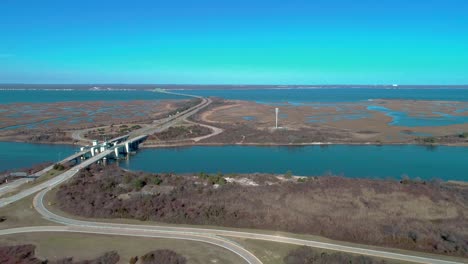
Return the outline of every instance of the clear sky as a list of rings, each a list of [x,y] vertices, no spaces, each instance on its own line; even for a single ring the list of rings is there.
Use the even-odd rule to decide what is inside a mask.
[[[74,1],[56,0],[0,0],[0,83],[146,83],[243,84],[468,84],[468,0],[238,0],[179,0],[155,1],[81,0]]]

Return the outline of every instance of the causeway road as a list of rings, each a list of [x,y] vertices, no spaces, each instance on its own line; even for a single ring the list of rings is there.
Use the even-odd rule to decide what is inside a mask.
[[[0,196],[2,196],[6,194],[14,191],[22,185],[28,182],[33,181],[38,179],[45,174],[53,169],[54,165],[50,165],[42,170],[33,174],[33,175],[37,177],[36,179],[27,178],[23,178],[15,180],[7,184],[2,185],[2,187],[0,187]],[[68,162],[85,154],[90,151],[86,150],[88,151],[83,151],[72,155],[66,158],[59,162],[59,163],[63,164]],[[1,202],[4,199],[0,199],[0,207],[2,207]]]
[[[24,198],[37,192],[47,188],[55,186],[69,179],[75,175],[81,169],[86,167],[110,154],[115,150],[109,149],[91,158],[84,161],[78,165],[49,180],[46,181],[27,189],[23,190],[16,194],[9,197],[3,198],[0,199],[0,208]]]
[[[31,188],[8,198],[0,199],[0,207],[4,206],[34,193],[40,191],[34,198],[33,204],[36,209],[44,218],[57,223],[65,225],[66,226],[44,227],[28,227],[0,230],[0,235],[36,232],[72,232],[102,234],[130,236],[153,237],[179,239],[198,241],[213,244],[227,249],[235,253],[244,259],[248,264],[261,264],[262,262],[254,255],[236,243],[223,237],[233,237],[268,241],[298,245],[303,245],[318,248],[389,259],[399,260],[416,263],[441,264],[458,264],[464,262],[458,262],[434,258],[403,254],[379,250],[363,248],[356,246],[348,246],[332,243],[327,243],[311,240],[299,239],[291,237],[270,235],[251,232],[232,231],[228,230],[181,227],[172,226],[144,225],[135,225],[87,221],[72,219],[57,215],[49,211],[44,204],[44,196],[51,188],[74,176],[79,170],[100,159],[100,155],[107,156],[113,149],[101,153],[53,179]],[[198,105],[173,117],[168,119],[162,126],[158,124],[153,133],[159,131],[166,129],[180,120],[184,120],[191,115],[195,114],[200,109],[210,104],[211,100],[206,98],[202,98],[202,102]]]
[[[4,198],[0,198],[0,208],[17,201],[21,199],[46,188],[54,186],[73,177],[81,168],[84,168],[112,153],[114,149],[109,149],[89,159],[84,161],[75,167],[51,179],[28,189],[22,191],[17,194]],[[187,96],[201,99],[201,103],[171,117],[162,120],[162,121],[141,129],[135,131],[129,135],[130,140],[141,136],[163,131],[172,126],[176,123],[186,119],[211,103],[211,99],[202,97],[169,92],[161,91],[160,92],[183,96]],[[24,180],[19,180],[18,184],[9,185],[4,188],[0,189],[0,196],[12,191],[17,188],[22,184],[26,183],[28,181]],[[86,151],[80,152],[72,155],[61,162],[66,162],[74,159],[90,151]],[[52,169],[51,165],[40,173],[44,173]]]

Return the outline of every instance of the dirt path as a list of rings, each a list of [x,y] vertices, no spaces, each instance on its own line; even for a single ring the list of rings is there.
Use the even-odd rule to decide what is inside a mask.
[[[198,142],[205,139],[215,136],[224,132],[224,130],[220,128],[204,124],[186,120],[187,122],[196,125],[198,125],[211,129],[212,131],[213,132],[207,135],[194,138],[188,139],[190,140],[194,140],[192,141]]]

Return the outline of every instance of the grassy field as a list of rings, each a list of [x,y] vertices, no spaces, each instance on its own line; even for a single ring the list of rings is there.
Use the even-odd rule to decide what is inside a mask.
[[[120,259],[119,263],[129,263],[130,258],[136,256],[141,256],[153,250],[162,249],[170,249],[184,256],[188,261],[188,263],[198,264],[213,263],[242,263],[242,259],[233,253],[220,247],[214,246],[204,243],[170,239],[138,238],[123,236],[94,235],[90,234],[65,233],[33,233],[29,234],[20,234],[16,235],[0,236],[0,245],[7,245],[32,244],[37,245],[36,252],[36,256],[43,259],[55,260],[67,257],[72,257],[76,260],[84,260],[96,258],[106,252],[114,250],[120,255]]]
[[[70,218],[87,221],[140,225],[152,225],[167,226],[186,227],[227,230],[243,232],[248,232],[279,236],[285,236],[295,238],[329,243],[333,243],[341,245],[369,249],[419,256],[424,257],[441,259],[462,262],[466,262],[466,259],[455,257],[439,255],[421,252],[392,248],[386,248],[380,247],[333,240],[320,236],[296,234],[286,232],[263,230],[256,229],[234,228],[204,225],[188,225],[172,224],[150,221],[144,221],[133,219],[108,219],[88,218],[71,215],[58,209],[55,205],[55,195],[58,188],[55,188],[48,192],[44,198],[44,203],[48,210],[56,214]],[[286,244],[256,240],[252,240],[239,238],[227,237],[229,239],[236,241],[254,254],[262,260],[262,258],[281,262],[272,262],[275,263],[282,263],[282,260],[289,250],[299,247],[298,246]],[[274,254],[270,254],[269,251],[274,252]],[[403,262],[395,262],[399,263]]]
[[[4,222],[0,222],[0,229],[5,229],[18,227],[33,226],[55,225],[59,225],[43,219],[41,215],[33,208],[33,202],[34,194],[21,200],[0,209],[0,217],[6,217],[6,220]]]
[[[260,259],[263,263],[276,264],[284,264],[283,260],[285,256],[287,256],[290,251],[298,248],[298,246],[289,244],[279,243],[257,240],[237,238],[227,238],[232,240],[241,245]]]
[[[276,264],[284,264],[283,260],[288,254],[291,251],[298,248],[300,246],[295,245],[280,243],[257,240],[236,238],[228,238],[234,241],[241,245],[246,249],[257,256],[263,263]],[[390,260],[384,260],[389,264],[409,264],[409,262],[398,261]],[[335,251],[319,249],[314,249],[314,251],[322,253],[326,253],[330,254],[335,252]]]
[[[73,256],[79,259],[93,258],[106,251],[117,250],[126,264],[131,256],[146,254],[147,251],[166,248],[174,250],[188,258],[190,263],[230,263],[239,263],[237,256],[221,248],[202,243],[185,241],[181,240],[140,238],[81,234],[55,233],[34,233],[0,237],[0,244],[32,243],[38,245],[37,252],[38,256],[51,259],[69,256]],[[50,225],[58,225],[44,219],[36,212],[32,206],[33,195],[4,208],[0,208],[0,216],[4,216],[8,219],[0,224],[0,229],[27,226]],[[229,237],[253,253],[265,263],[281,263],[290,250],[297,248],[299,246],[280,243]],[[154,222],[125,219],[88,219],[67,215],[53,206],[54,190],[46,196],[45,205],[56,213],[73,218],[103,222],[152,225],[181,226]],[[326,242],[337,242],[322,237],[271,231],[229,228],[222,228],[214,226],[200,226],[182,225],[188,227],[199,227],[211,229],[219,229],[252,232],[275,235],[280,235]],[[429,257],[436,255],[391,249],[384,249],[383,250]],[[464,262],[464,260],[457,258],[438,256],[436,257]],[[383,249],[377,247],[357,245],[364,248]],[[345,245],[356,246],[356,244],[341,242],[337,243]],[[399,264],[404,262],[390,262]],[[320,252],[329,252],[324,250]]]

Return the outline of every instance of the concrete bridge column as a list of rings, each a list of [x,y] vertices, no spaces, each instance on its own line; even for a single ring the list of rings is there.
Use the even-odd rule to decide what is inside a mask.
[[[129,153],[130,153],[130,146],[129,142],[126,142],[125,144],[126,152]]]
[[[119,157],[119,149],[117,148],[115,148],[114,152],[115,150],[115,158],[118,159]]]

